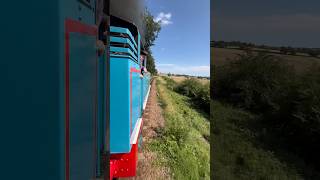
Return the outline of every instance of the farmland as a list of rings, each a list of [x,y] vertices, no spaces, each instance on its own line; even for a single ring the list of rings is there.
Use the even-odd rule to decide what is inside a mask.
[[[171,76],[171,77],[175,82],[179,83],[189,78],[190,77],[184,76]],[[203,78],[197,78],[197,80],[203,84],[205,84],[209,83],[209,79]]]
[[[281,58],[288,63],[288,64],[293,66],[296,70],[300,72],[304,70],[308,67],[312,65],[314,63],[320,63],[320,58],[302,56],[292,55],[284,55],[276,53],[268,53],[270,54]],[[221,66],[233,60],[237,55],[238,54],[242,54],[245,52],[244,51],[236,49],[218,48],[211,48],[211,59],[214,65],[217,66]]]

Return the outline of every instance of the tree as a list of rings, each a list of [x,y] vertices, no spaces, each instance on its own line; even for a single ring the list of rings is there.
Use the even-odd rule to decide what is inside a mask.
[[[149,51],[147,57],[147,67],[148,73],[149,71],[152,75],[156,75],[158,73],[156,68],[155,66],[155,62],[154,58],[151,53],[151,51]]]
[[[147,53],[148,51],[147,60],[147,69],[150,73],[154,75],[157,74],[157,70],[155,66],[155,60],[153,56],[152,55],[151,46],[155,45],[154,44],[154,42],[158,36],[159,33],[161,29],[161,25],[159,22],[155,22],[153,17],[150,12],[146,9],[145,14],[145,18],[144,20],[146,25],[145,36],[145,46]]]
[[[148,50],[150,50],[150,47],[154,45],[154,42],[158,36],[159,33],[161,29],[161,24],[159,22],[155,22],[154,19],[154,18],[148,10],[146,8],[145,15],[145,19],[144,19],[146,27],[145,34],[145,48]]]

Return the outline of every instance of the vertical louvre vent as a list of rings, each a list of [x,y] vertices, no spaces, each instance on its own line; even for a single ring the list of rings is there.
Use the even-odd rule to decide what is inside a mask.
[[[122,58],[128,58],[138,63],[138,58],[139,58],[138,54],[137,45],[131,33],[128,29],[124,28],[111,26],[110,29],[110,55],[111,57]]]

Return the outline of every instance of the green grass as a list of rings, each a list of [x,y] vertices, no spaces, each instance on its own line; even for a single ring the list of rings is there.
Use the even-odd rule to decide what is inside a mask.
[[[299,174],[294,166],[278,159],[274,151],[268,150],[262,146],[257,138],[260,134],[264,134],[263,129],[258,132],[252,129],[260,129],[256,127],[251,127],[259,117],[246,112],[221,103],[212,101],[211,108],[212,113],[211,114],[214,126],[212,129],[212,163],[213,179],[218,180],[248,179],[283,180],[287,180],[304,179]]]
[[[179,94],[171,90],[166,87],[166,81],[161,78],[157,78],[157,86],[159,94],[159,100],[163,109],[165,121],[165,128],[158,130],[158,138],[149,144],[149,148],[153,151],[158,152],[162,158],[159,159],[159,163],[165,166],[169,166],[172,174],[173,179],[210,179],[210,147],[209,142],[205,139],[209,139],[209,123],[207,115],[203,114],[192,108],[189,98]]]

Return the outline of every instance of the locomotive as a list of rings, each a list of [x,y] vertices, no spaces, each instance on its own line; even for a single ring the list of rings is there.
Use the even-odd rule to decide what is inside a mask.
[[[2,22],[2,43],[6,45],[1,54],[0,74],[2,85],[0,89],[1,109],[0,117],[3,123],[0,127],[3,146],[1,150],[1,164],[5,167],[1,173],[1,179],[38,179],[55,180],[59,179],[70,180],[107,179],[136,176],[137,156],[143,121],[142,117],[149,94],[151,75],[146,69],[147,61],[145,48],[143,15],[144,11],[143,0],[56,0],[46,1],[34,0],[21,2],[7,1],[1,3],[1,17],[5,17]]]

